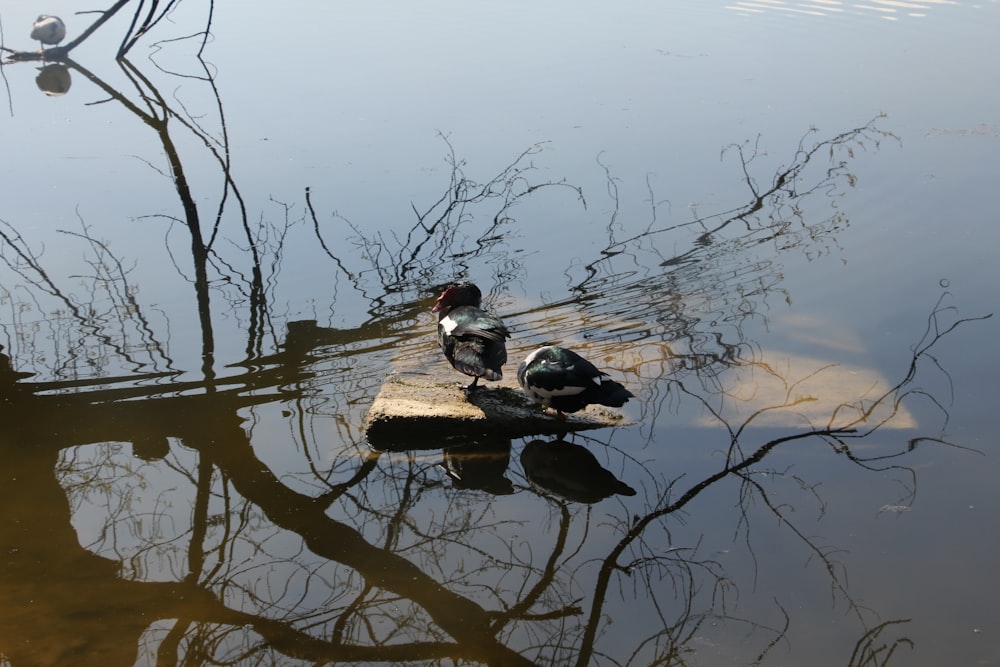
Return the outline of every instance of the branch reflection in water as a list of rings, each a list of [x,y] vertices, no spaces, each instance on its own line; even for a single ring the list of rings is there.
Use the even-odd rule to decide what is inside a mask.
[[[163,218],[186,229],[190,260],[172,242],[156,261],[183,274],[193,286],[202,364],[193,380],[170,352],[170,324],[141,303],[126,267],[88,222],[65,237],[82,244],[92,270],[84,298],[59,283],[13,222],[3,222],[4,297],[13,302],[38,304],[44,315],[5,323],[9,338],[3,370],[5,428],[0,445],[9,479],[1,486],[4,603],[0,610],[9,664],[90,664],[177,663],[478,662],[489,664],[683,663],[699,633],[716,621],[742,626],[761,661],[789,637],[792,614],[780,598],[766,619],[733,614],[737,592],[754,584],[734,578],[720,558],[705,554],[683,515],[697,498],[736,491],[733,523],[755,560],[754,528],[775,519],[821,567],[838,604],[845,603],[856,621],[858,640],[851,663],[863,665],[908,642],[902,620],[883,620],[854,599],[835,545],[824,544],[796,522],[795,505],[819,497],[817,485],[799,476],[801,496],[774,498],[776,483],[793,477],[770,457],[795,442],[825,447],[880,482],[888,471],[907,482],[898,504],[906,506],[917,485],[906,456],[929,444],[955,446],[931,429],[899,446],[871,443],[871,434],[892,426],[911,398],[938,399],[917,384],[938,342],[966,322],[941,297],[902,377],[882,390],[843,398],[819,418],[801,415],[800,382],[763,360],[743,327],[782,286],[774,260],[758,261],[751,250],[767,242],[777,252],[820,252],[848,222],[836,210],[816,223],[804,217],[805,199],[829,197],[851,180],[849,152],[891,136],[872,124],[800,147],[765,189],[756,185],[754,145],[735,147],[750,195],[745,207],[677,225],[662,225],[654,211],[646,231],[622,240],[612,212],[604,248],[566,270],[575,280],[565,299],[516,305],[510,314],[525,349],[557,336],[572,322],[593,357],[626,340],[632,352],[617,369],[640,394],[647,442],[672,401],[695,404],[725,443],[723,462],[712,469],[664,472],[621,443],[622,434],[525,442],[495,437],[395,455],[371,451],[359,429],[361,414],[389,365],[437,360],[427,322],[428,288],[460,275],[492,270],[494,300],[527,272],[509,235],[523,224],[512,208],[540,190],[561,189],[582,202],[582,189],[561,181],[532,181],[536,145],[479,184],[445,138],[452,173],[443,193],[402,233],[364,231],[368,226],[317,214],[317,191],[306,189],[303,218],[336,273],[368,304],[366,320],[341,330],[304,319],[283,321],[273,307],[284,251],[296,227],[288,220],[254,225],[231,168],[221,99],[215,132],[169,101],[138,68],[122,60],[132,97],[68,59],[65,64],[154,131],[165,153],[181,213]],[[199,141],[221,176],[211,216],[204,215],[188,181],[177,131]],[[784,386],[783,396],[736,418],[727,372],[756,369]],[[241,324],[244,360],[220,370],[217,358],[217,323],[224,313]],[[768,438],[748,427],[777,411],[796,414],[800,424]],[[670,254],[659,249],[660,239],[681,228],[700,230],[688,249]],[[633,626],[623,639],[610,629],[623,605]],[[238,229],[244,248],[218,244],[225,225]],[[199,82],[217,94],[207,66]]]

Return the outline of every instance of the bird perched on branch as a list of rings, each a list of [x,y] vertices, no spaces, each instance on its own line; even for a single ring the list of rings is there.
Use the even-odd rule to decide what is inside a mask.
[[[530,353],[518,368],[518,381],[527,397],[547,408],[555,409],[561,419],[567,413],[577,412],[590,404],[599,404],[612,407],[621,407],[630,398],[635,396],[622,385],[610,379],[607,373],[599,370],[590,362],[577,353],[559,346],[544,346]]]
[[[45,45],[56,45],[64,39],[66,34],[66,30],[65,25],[61,19],[54,16],[40,15],[34,22],[32,31],[30,35],[31,39],[39,41],[43,50]]]
[[[474,283],[461,281],[449,285],[440,295],[432,311],[438,313],[438,324],[437,331],[440,346],[445,356],[455,369],[474,378],[467,391],[476,390],[479,377],[493,381],[502,379],[502,365],[508,360],[504,341],[511,335],[503,322],[496,315],[481,310],[481,291]]]

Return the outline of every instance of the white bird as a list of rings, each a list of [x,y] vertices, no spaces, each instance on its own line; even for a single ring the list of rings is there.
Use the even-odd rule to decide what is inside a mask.
[[[66,34],[66,30],[65,25],[61,19],[54,16],[40,15],[34,22],[32,31],[30,35],[31,39],[39,41],[43,45],[56,45],[64,39]]]

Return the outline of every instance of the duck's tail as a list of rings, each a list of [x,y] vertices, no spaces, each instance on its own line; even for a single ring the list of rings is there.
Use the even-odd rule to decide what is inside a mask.
[[[595,402],[610,407],[621,407],[631,398],[635,396],[621,384],[612,380],[602,377],[602,381],[598,390]]]

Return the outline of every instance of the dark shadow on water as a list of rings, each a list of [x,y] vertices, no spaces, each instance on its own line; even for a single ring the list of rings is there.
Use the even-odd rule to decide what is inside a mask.
[[[487,436],[481,439],[444,449],[442,466],[456,488],[480,490],[496,495],[508,495],[514,493],[514,486],[505,474],[510,460],[511,442],[509,438]]]
[[[587,448],[559,439],[549,441],[537,439],[527,443],[522,450],[520,460],[525,473],[530,481],[545,490],[556,494],[568,500],[583,503],[594,503],[617,494],[627,496],[636,496],[636,490],[620,480],[609,470],[601,466],[597,459]]]

